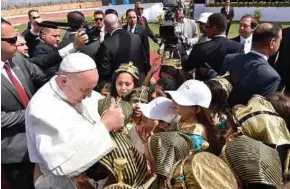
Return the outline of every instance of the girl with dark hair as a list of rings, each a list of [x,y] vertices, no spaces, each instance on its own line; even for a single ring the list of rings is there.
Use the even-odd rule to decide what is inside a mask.
[[[159,74],[159,77],[165,79],[171,79],[175,80],[178,84],[179,86],[189,79],[192,79],[192,76],[183,70],[182,69],[181,64],[181,60],[177,59],[167,59],[169,60],[164,60],[161,66]]]
[[[206,150],[216,153],[215,142],[216,140],[210,118],[206,110],[209,107],[211,99],[211,93],[208,87],[202,82],[195,80],[188,80],[179,87],[177,91],[167,91],[172,98],[172,109],[174,113],[179,115],[179,118],[176,123],[177,130],[169,132],[165,132],[157,133],[151,136],[148,141],[149,151],[154,160],[156,173],[159,177],[159,180],[161,185],[168,176],[173,165],[178,161],[183,159],[189,155],[193,151]]]
[[[154,90],[152,94],[151,93],[151,98],[154,99],[158,97],[164,96],[163,97],[171,98],[170,95],[167,94],[163,91],[172,90],[177,90],[179,86],[177,82],[175,80],[171,79],[159,79],[156,84],[154,88]]]
[[[230,83],[226,78],[226,74],[225,76],[218,76],[212,79],[205,82],[211,91],[212,95],[212,99],[211,104],[209,109],[211,116],[212,123],[216,128],[218,132],[218,136],[220,144],[222,146],[225,142],[225,137],[227,126],[227,117],[229,113],[230,109],[230,108],[228,104],[228,98],[230,93],[232,89],[232,85]]]
[[[138,68],[134,66],[132,62],[127,63],[129,64],[122,64],[115,72],[113,76],[112,86],[111,91],[111,96],[116,98],[118,97],[122,98],[129,94],[132,90],[138,86],[139,75]]]
[[[107,97],[110,96],[111,88],[111,82],[107,81],[103,81],[101,82],[97,85],[97,86],[95,90],[100,93],[103,97]]]

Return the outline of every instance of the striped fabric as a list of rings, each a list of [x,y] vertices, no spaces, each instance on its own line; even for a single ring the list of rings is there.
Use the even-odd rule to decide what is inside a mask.
[[[114,141],[115,141],[117,148],[116,148],[110,153],[99,161],[99,163],[106,167],[108,170],[114,177],[117,181],[117,175],[115,171],[114,170],[114,159],[120,158],[124,158],[127,160],[127,164],[126,164],[123,172],[124,178],[124,183],[134,187],[137,187],[141,185],[146,181],[150,178],[149,177],[146,159],[145,159],[144,155],[140,154],[137,150],[132,144],[129,138],[125,135],[121,133],[115,132],[111,132],[111,136]]]
[[[277,189],[281,187],[282,183],[282,169],[280,160],[277,151],[271,148],[259,141],[250,138],[244,135],[242,135],[227,143],[221,155],[230,166],[239,179],[244,185],[257,184],[261,184],[267,186],[271,186]]]
[[[125,124],[127,124],[130,120],[131,116],[133,113],[133,109],[130,103],[127,102],[123,100],[119,100],[121,101],[117,101],[118,103],[116,106],[122,109],[122,111],[125,117]],[[114,98],[112,97],[106,97],[106,98],[99,100],[98,105],[98,111],[101,116],[109,107],[111,102],[111,98]]]
[[[151,136],[148,141],[149,151],[150,154],[153,158],[155,162],[156,170],[156,174],[158,174],[167,177],[169,174],[171,169],[176,162],[184,158],[189,155],[192,144],[191,140],[189,136],[181,132],[160,132],[162,133],[157,133]]]
[[[210,153],[206,152],[199,152],[191,155],[184,159],[179,161],[174,165],[172,169],[169,177],[167,183],[169,189],[185,188],[190,189],[238,189],[238,184],[236,179],[232,171],[224,161],[218,157]]]

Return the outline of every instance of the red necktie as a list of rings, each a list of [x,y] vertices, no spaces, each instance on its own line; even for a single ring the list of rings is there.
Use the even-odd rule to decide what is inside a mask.
[[[19,96],[25,108],[27,107],[29,100],[29,99],[25,90],[17,79],[13,76],[10,65],[8,64],[10,63],[5,62],[4,67],[5,71],[6,69],[7,74],[16,90],[17,90]]]
[[[144,29],[146,27],[145,22],[145,20],[143,16],[141,16],[141,23]]]

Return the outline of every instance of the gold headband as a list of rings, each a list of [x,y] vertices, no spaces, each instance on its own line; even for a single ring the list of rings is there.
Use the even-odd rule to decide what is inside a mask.
[[[134,78],[139,79],[139,73],[138,68],[133,65],[133,62],[130,61],[129,63],[125,63],[120,65],[118,69],[115,71],[114,76],[120,72],[126,72],[132,75]]]
[[[149,88],[144,86],[141,86],[141,87],[134,89],[133,93],[132,94],[131,100],[136,100],[140,102],[143,102],[148,103],[149,93]]]
[[[227,72],[222,76],[217,76],[214,78],[210,80],[212,80],[218,82],[222,87],[226,93],[228,98],[233,88],[231,84],[225,77],[229,76],[229,72]]]
[[[170,66],[176,69],[182,69],[181,60],[179,59],[165,59],[164,61],[163,59],[162,66]]]

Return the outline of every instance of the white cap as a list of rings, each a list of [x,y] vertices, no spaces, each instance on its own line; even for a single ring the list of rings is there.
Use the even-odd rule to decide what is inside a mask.
[[[74,53],[66,56],[62,61],[60,65],[60,71],[72,73],[82,72],[87,71],[94,69],[96,69],[96,64],[94,60],[92,58],[85,54],[81,53]]]
[[[156,98],[147,104],[142,103],[140,104],[140,108],[144,116],[150,119],[156,120],[160,120],[170,123],[174,117],[175,116],[171,110],[171,107],[172,101],[164,97],[158,97]]]
[[[197,80],[192,79],[183,83],[177,90],[178,91],[164,91],[170,94],[172,98],[178,105],[185,106],[192,106],[197,105],[202,107],[207,108],[210,106],[212,95],[210,90],[206,84],[202,82]]]
[[[208,17],[212,15],[214,13],[208,12],[204,12],[203,14],[202,12],[200,16],[197,20],[197,22],[207,23],[208,19]]]

